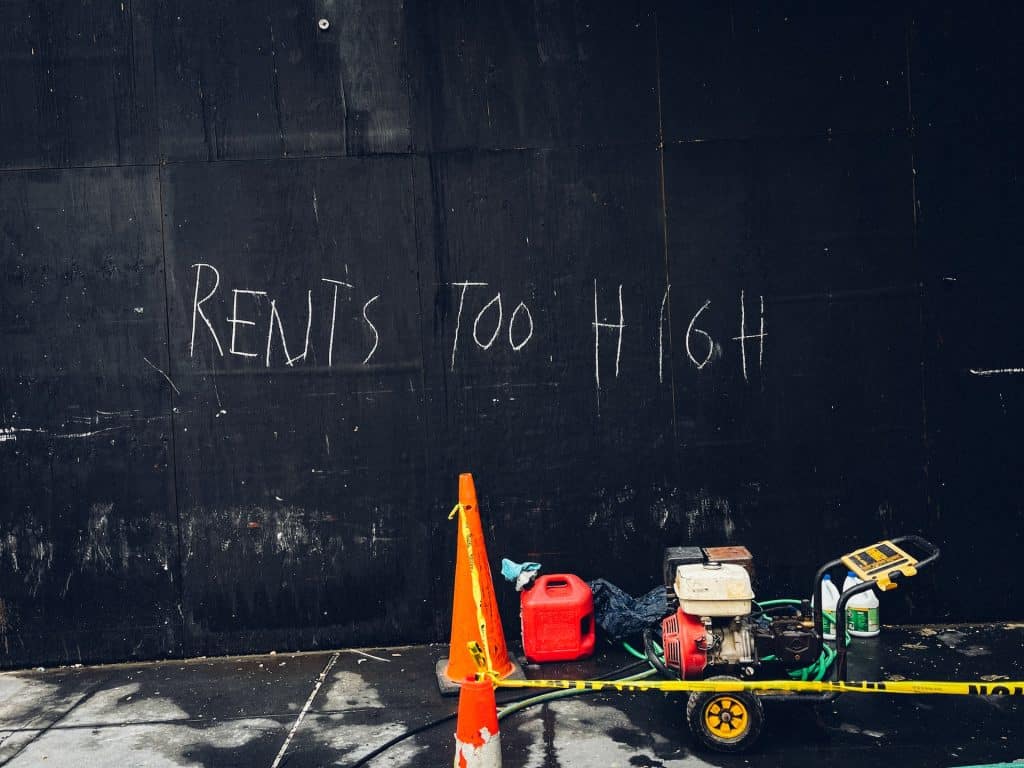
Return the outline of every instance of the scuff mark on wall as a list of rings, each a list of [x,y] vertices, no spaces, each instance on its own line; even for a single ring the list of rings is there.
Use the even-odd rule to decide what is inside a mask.
[[[680,490],[674,486],[667,488],[655,488],[656,497],[650,508],[651,519],[662,532],[668,528],[677,526],[681,518]]]
[[[23,582],[28,588],[31,596],[35,597],[44,584],[53,564],[54,556],[54,547],[47,528],[40,522],[30,517],[21,523],[14,525],[0,541],[0,564],[7,562],[11,573],[22,574]]]
[[[238,558],[250,554],[279,557],[285,562],[303,561],[312,556],[319,556],[330,550],[332,555],[341,554],[349,542],[372,557],[381,554],[393,543],[403,541],[387,523],[388,510],[374,507],[370,521],[359,524],[339,521],[339,514],[282,503],[267,505],[236,506],[212,510],[197,508],[190,511],[183,524],[183,555],[187,562],[201,553],[211,554],[212,549]],[[326,534],[324,526],[330,526],[333,535]],[[342,529],[354,529],[351,533],[341,534]]]
[[[314,524],[321,517],[316,513],[310,514],[304,508],[291,505],[261,506],[236,506],[220,510],[194,510],[187,518],[183,538],[184,548],[183,555],[186,561],[208,548],[211,542],[216,542],[216,548],[222,553],[233,553],[240,557],[250,552],[259,555],[280,555],[286,561],[300,560],[323,551],[323,541]]]
[[[110,571],[114,569],[110,516],[113,509],[113,503],[94,502],[90,507],[90,515],[84,535],[80,536],[78,547],[79,562],[84,566]],[[122,529],[116,539],[124,550],[124,565],[127,565],[127,549]],[[119,528],[123,528],[123,522],[119,521]]]
[[[646,514],[649,521],[662,531],[683,527],[689,541],[711,537],[717,540],[731,541],[736,529],[732,504],[728,498],[716,495],[703,488],[693,491],[684,492],[677,487],[656,488],[654,501],[648,503],[646,510],[635,510],[637,493],[631,486],[616,490],[599,490],[597,503],[589,510],[586,522],[588,527],[615,529],[628,533],[638,529],[636,515]],[[649,523],[644,522],[639,528],[646,530]]]
[[[40,429],[28,428],[0,427],[0,442],[4,442],[17,441],[19,433],[45,433],[45,430]]]
[[[182,573],[192,597],[185,621],[204,631],[219,631],[240,626],[264,627],[268,615],[286,614],[305,622],[372,621],[386,623],[398,620],[389,608],[405,586],[401,580],[394,582],[396,591],[386,594],[379,593],[380,574],[392,571],[407,573],[410,581],[419,577],[408,569],[406,542],[399,524],[401,511],[386,505],[372,508],[372,515],[356,520],[348,507],[312,508],[272,502],[222,508],[189,508],[182,515]]]
[[[32,558],[32,565],[30,573],[31,583],[31,593],[33,597],[37,595],[42,585],[46,575],[50,572],[53,563],[54,547],[53,542],[38,539],[31,544],[30,551]]]
[[[84,432],[65,433],[55,432],[50,432],[42,428],[24,428],[4,427],[0,428],[0,442],[8,442],[17,440],[19,434],[42,434],[57,439],[84,439],[119,430],[127,429],[127,426],[115,426]]]
[[[11,563],[11,570],[16,573],[19,571],[19,564],[17,554],[17,549],[18,543],[17,538],[13,532],[9,532],[5,537],[0,547],[0,551],[7,555]]]
[[[723,535],[726,542],[730,542],[736,529],[731,506],[729,500],[723,497],[713,496],[705,490],[701,490],[686,494],[685,507],[685,513],[688,535],[691,541],[700,535]]]
[[[381,545],[385,545],[390,542],[400,541],[399,537],[386,535],[383,523],[378,519],[374,519],[370,525],[370,531],[368,536],[360,534],[353,535],[352,539],[355,544],[363,546],[368,550],[371,557],[375,556],[379,551]],[[380,515],[380,510],[375,508],[374,513],[375,517]]]
[[[621,521],[622,509],[636,499],[636,490],[626,484],[622,488],[611,490],[602,488],[598,492],[598,502],[591,510],[587,523],[589,527],[597,527],[609,524],[617,520]]]
[[[896,521],[895,511],[891,503],[887,501],[884,501],[879,504],[877,511],[877,518],[881,524],[883,533],[888,536],[893,535],[892,530],[893,526]]]

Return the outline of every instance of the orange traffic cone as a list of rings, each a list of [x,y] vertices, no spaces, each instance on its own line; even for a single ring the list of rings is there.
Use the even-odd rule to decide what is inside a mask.
[[[459,502],[452,514],[457,512],[459,529],[449,658],[438,663],[438,683],[443,693],[454,693],[460,683],[478,671],[478,665],[469,649],[471,643],[478,643],[483,652],[486,671],[500,679],[516,673],[521,674],[509,657],[497,604],[481,526],[474,482],[471,474],[465,473],[459,477]]]
[[[456,735],[456,744],[454,768],[501,768],[501,752],[494,687],[490,680],[477,681],[472,675],[462,683],[459,701]]]

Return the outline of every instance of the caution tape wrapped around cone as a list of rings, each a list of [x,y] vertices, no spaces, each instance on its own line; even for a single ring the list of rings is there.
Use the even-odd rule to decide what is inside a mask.
[[[485,544],[474,482],[471,474],[465,473],[459,476],[459,500],[448,518],[457,518],[459,528],[453,603],[450,655],[443,673],[449,681],[456,683],[477,672],[477,662],[467,650],[469,642],[478,642],[486,658],[486,668],[492,676],[504,679],[516,670],[509,656],[499,613]]]

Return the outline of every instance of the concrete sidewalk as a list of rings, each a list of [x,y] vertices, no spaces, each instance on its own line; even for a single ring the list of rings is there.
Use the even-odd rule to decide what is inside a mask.
[[[455,711],[456,700],[438,696],[433,674],[435,660],[447,654],[444,646],[413,647],[223,658],[8,673],[0,675],[0,765],[16,768],[226,767],[289,768],[356,765],[360,758],[389,739]],[[862,766],[886,763],[913,766],[954,766],[1006,762],[1024,758],[1024,707],[1016,700],[991,698],[845,695],[827,706],[767,704],[764,736],[751,754],[724,757],[698,748],[684,722],[685,695],[599,693],[537,706],[503,719],[501,726],[505,768],[628,768],[692,766]],[[856,641],[851,660],[851,678],[976,680],[999,675],[1024,679],[1024,623],[998,625],[886,629],[879,639]],[[453,721],[413,735],[371,761],[370,766],[449,766],[453,755]],[[596,677],[629,662],[630,658],[611,649],[584,663],[529,667],[530,677]]]

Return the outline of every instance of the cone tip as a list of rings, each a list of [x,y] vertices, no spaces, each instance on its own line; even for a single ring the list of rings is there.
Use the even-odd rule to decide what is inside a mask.
[[[471,473],[462,473],[459,477],[459,501],[463,504],[476,504],[476,494],[474,481]]]

